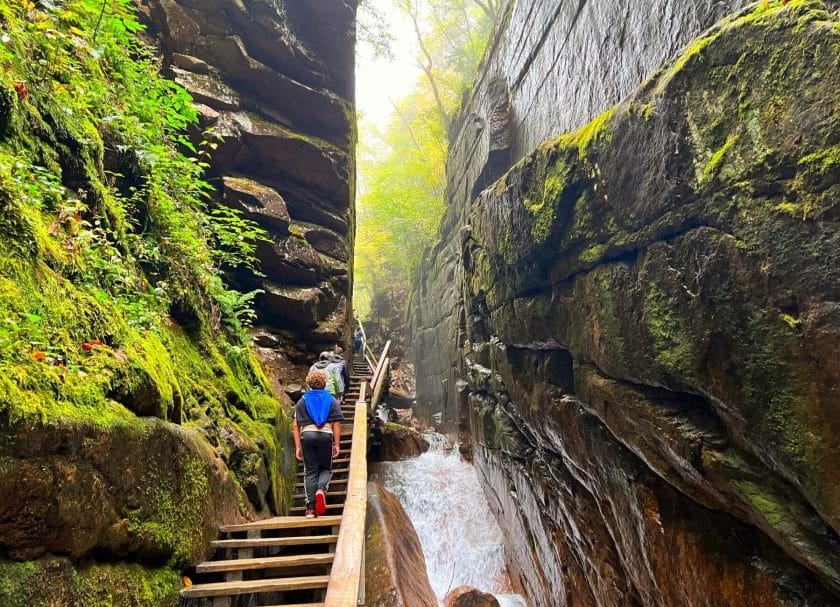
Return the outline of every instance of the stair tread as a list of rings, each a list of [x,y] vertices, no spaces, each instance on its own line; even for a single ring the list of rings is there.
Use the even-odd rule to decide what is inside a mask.
[[[210,573],[228,571],[236,571],[256,569],[269,569],[283,567],[289,567],[318,564],[330,564],[334,558],[334,554],[326,553],[322,554],[312,554],[268,557],[262,558],[250,558],[210,561],[199,564],[196,569],[197,573]]]
[[[294,517],[287,516],[283,517],[274,517],[248,523],[236,524],[224,526],[220,529],[223,533],[227,533],[239,531],[247,531],[277,529],[289,529],[322,526],[330,524],[340,524],[341,518],[340,516],[322,518],[320,522],[313,522],[313,519],[303,519],[299,517]],[[331,520],[323,520],[327,518]]]
[[[344,501],[332,504],[328,503],[327,506],[327,510],[335,510],[344,508]],[[306,506],[295,506],[290,508],[290,512],[303,512]],[[318,517],[321,518],[327,518],[325,517]]]
[[[334,497],[343,497],[347,495],[347,490],[341,491],[327,491],[327,498]],[[301,499],[305,498],[305,493],[300,493],[293,496],[294,499]]]
[[[215,540],[211,542],[211,546],[215,548],[244,548],[275,547],[320,544],[329,544],[337,542],[338,536],[334,534],[328,535],[296,536],[287,537],[236,539]],[[323,519],[334,517],[319,517]],[[308,520],[317,520],[315,519],[305,519]]]
[[[278,578],[258,580],[223,582],[193,585],[182,589],[180,594],[184,598],[196,598],[284,591],[309,589],[326,587],[329,582],[329,576],[304,576],[300,577]]]

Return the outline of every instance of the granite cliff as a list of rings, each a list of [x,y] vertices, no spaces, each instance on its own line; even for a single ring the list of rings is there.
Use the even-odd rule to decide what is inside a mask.
[[[427,254],[413,292],[409,321],[417,373],[417,402],[473,435],[477,466],[507,539],[511,572],[536,605],[833,605],[840,601],[840,528],[837,465],[840,326],[837,123],[838,9],[836,2],[795,1],[740,8],[737,3],[663,4],[661,17],[617,3],[511,3],[462,117],[448,162],[448,209],[441,226],[441,243]]]

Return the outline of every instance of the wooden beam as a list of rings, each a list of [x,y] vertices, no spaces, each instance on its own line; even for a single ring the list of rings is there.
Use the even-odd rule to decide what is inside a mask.
[[[323,553],[325,554],[314,554],[268,557],[264,558],[245,558],[217,561],[210,561],[199,564],[196,569],[197,573],[207,573],[261,569],[274,569],[282,567],[293,567],[309,565],[329,565],[333,559],[333,554]]]
[[[329,535],[318,535],[286,537],[263,538],[247,539],[234,539],[216,540],[211,542],[211,546],[215,548],[241,548],[274,547],[317,544],[326,544],[335,543],[339,537],[334,534]]]
[[[299,517],[275,517],[249,523],[228,525],[221,528],[222,532],[227,533],[243,531],[262,530],[287,529],[326,526],[340,524],[341,516],[320,517],[315,519],[306,519]]]
[[[366,389],[363,384],[359,399],[356,404],[353,444],[350,460],[350,471],[345,506],[328,587],[324,603],[325,607],[357,607],[360,592],[360,585],[364,575],[362,556],[364,552],[367,499],[367,463],[366,458],[367,444],[367,404],[364,398]]]
[[[308,576],[299,577],[244,581],[203,584],[198,584],[184,588],[180,592],[182,598],[197,598],[221,596],[231,596],[245,594],[276,592],[321,588],[327,585],[330,576]]]

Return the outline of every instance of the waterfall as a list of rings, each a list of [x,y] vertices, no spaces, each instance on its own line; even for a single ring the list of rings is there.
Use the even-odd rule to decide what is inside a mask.
[[[423,436],[433,445],[428,452],[414,459],[380,464],[373,473],[374,477],[398,497],[416,530],[423,548],[429,579],[433,590],[441,602],[450,589],[463,585],[468,585],[493,594],[497,597],[502,607],[527,607],[523,597],[513,594],[505,565],[502,534],[489,507],[472,465],[461,460],[457,449],[444,448],[450,444],[443,435],[427,434]]]

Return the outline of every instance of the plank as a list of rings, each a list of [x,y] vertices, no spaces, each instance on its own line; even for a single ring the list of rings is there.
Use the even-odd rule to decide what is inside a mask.
[[[303,577],[296,577],[258,580],[226,582],[205,584],[198,584],[182,589],[180,595],[184,598],[198,598],[220,596],[233,596],[237,595],[322,588],[328,584],[330,576],[307,576]]]
[[[363,563],[365,523],[367,504],[367,469],[366,452],[367,430],[367,403],[362,400],[357,403],[353,439],[354,446],[351,452],[350,472],[342,524],[335,550],[335,557],[326,594],[325,607],[345,607],[357,604],[359,597],[364,567]]]
[[[275,547],[334,543],[338,540],[338,535],[313,535],[311,536],[277,537],[271,538],[251,538],[216,540],[211,542],[211,546],[215,548],[242,548]],[[322,520],[331,517],[320,517]]]
[[[328,525],[339,525],[341,521],[341,516],[327,517],[321,517],[318,522],[314,522],[310,519],[302,519],[299,517],[284,516],[286,517],[274,517],[248,523],[228,525],[221,528],[222,533],[228,533],[242,531],[289,529],[323,526]]]
[[[327,497],[343,498],[346,497],[346,490],[342,491],[335,490],[331,490],[327,492]],[[293,495],[293,499],[305,499],[305,493],[301,493]]]
[[[334,511],[343,509],[345,505],[343,501],[339,503],[327,503],[327,511]],[[290,508],[290,513],[299,514],[303,514],[305,510],[305,506],[301,505]],[[326,518],[324,517],[316,517],[319,518]]]
[[[204,562],[195,567],[198,574],[232,571],[240,571],[258,569],[272,569],[284,567],[292,567],[310,565],[328,565],[332,562],[334,554],[329,553],[319,554],[297,555],[260,558],[236,559]]]

